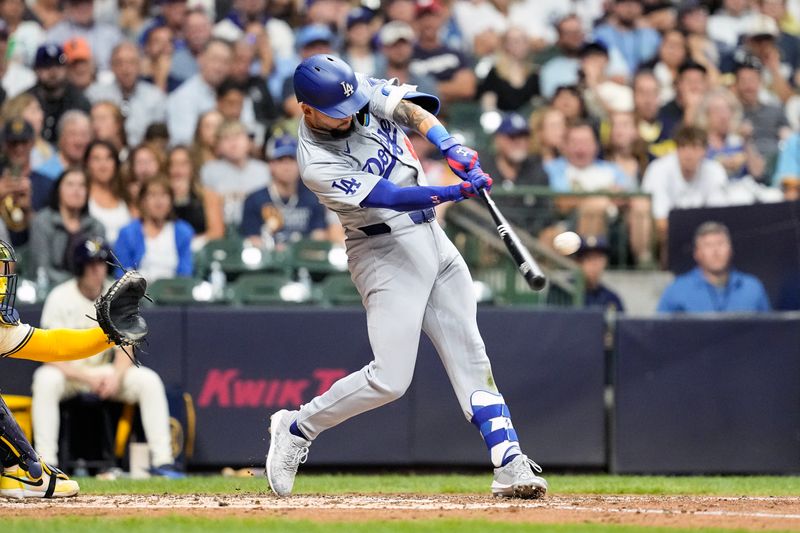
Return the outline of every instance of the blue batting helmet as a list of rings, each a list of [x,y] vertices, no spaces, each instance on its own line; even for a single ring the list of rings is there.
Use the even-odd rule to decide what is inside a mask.
[[[356,113],[369,102],[369,94],[365,87],[360,85],[352,68],[344,61],[334,56],[326,54],[317,54],[306,59],[296,68],[293,79],[295,92],[298,101],[306,104],[333,118],[346,118]]]

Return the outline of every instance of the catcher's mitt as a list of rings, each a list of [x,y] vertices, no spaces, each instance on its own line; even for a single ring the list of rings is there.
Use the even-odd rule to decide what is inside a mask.
[[[146,297],[147,282],[138,271],[128,271],[111,286],[95,303],[97,321],[107,336],[109,341],[121,346],[138,346],[144,339],[148,332],[148,328],[145,319],[141,316],[139,306],[140,300]]]

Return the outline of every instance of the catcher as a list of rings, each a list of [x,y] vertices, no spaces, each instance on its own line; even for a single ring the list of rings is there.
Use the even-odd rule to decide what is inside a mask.
[[[0,358],[9,357],[44,362],[67,361],[89,357],[117,345],[135,347],[142,342],[147,333],[147,325],[139,311],[139,301],[145,296],[146,281],[137,271],[129,271],[116,282],[95,303],[98,327],[84,330],[64,329],[41,330],[20,322],[19,313],[14,309],[17,277],[14,272],[16,257],[12,246],[0,239]],[[30,497],[50,498],[75,496],[79,490],[78,484],[56,468],[44,462],[30,444],[4,401],[0,398],[0,459],[3,469],[0,479],[0,495],[19,498]]]

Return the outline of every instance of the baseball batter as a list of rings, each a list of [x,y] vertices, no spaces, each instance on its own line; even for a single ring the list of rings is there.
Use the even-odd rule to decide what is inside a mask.
[[[367,311],[368,332],[375,359],[360,370],[340,379],[325,393],[294,411],[281,410],[270,417],[271,442],[265,465],[270,488],[280,496],[290,495],[299,463],[305,462],[311,442],[322,432],[358,414],[400,398],[411,384],[421,330],[425,331],[437,349],[465,415],[479,430],[488,448],[495,469],[491,492],[499,496],[537,498],[546,494],[547,482],[536,474],[542,469],[522,452],[506,405],[496,386],[476,321],[476,306],[470,274],[463,259],[435,221],[433,206],[448,201],[459,201],[491,187],[491,178],[481,171],[477,152],[459,144],[435,118],[440,104],[435,97],[415,91],[415,87],[356,74],[343,60],[324,54],[305,59],[294,72],[294,87],[304,115],[299,128],[298,160],[303,181],[327,207],[337,213],[345,230],[350,273]],[[402,128],[414,128],[435,144],[464,183],[443,187],[427,186],[425,174]]]

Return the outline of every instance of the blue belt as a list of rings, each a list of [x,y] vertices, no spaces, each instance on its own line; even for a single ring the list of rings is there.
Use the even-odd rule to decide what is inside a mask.
[[[418,224],[429,223],[435,220],[436,216],[434,208],[428,208],[420,211],[409,212],[408,215],[411,220],[414,224]],[[361,231],[368,236],[373,236],[391,233],[391,227],[385,223],[379,223],[358,228]]]

